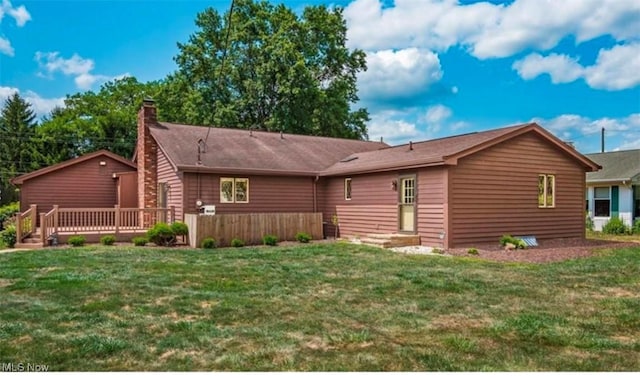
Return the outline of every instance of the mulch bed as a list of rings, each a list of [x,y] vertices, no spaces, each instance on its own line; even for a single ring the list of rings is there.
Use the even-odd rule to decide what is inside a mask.
[[[612,248],[640,247],[640,243],[628,242],[620,242],[601,240],[574,238],[563,239],[538,240],[539,247],[533,247],[523,250],[514,250],[506,251],[498,243],[474,246],[480,252],[476,256],[468,254],[468,248],[458,248],[446,250],[447,254],[458,256],[472,256],[494,261],[517,262],[545,263],[592,256],[596,250]]]

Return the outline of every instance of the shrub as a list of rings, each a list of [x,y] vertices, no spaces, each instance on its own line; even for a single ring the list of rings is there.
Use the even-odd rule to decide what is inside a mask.
[[[188,233],[188,227],[185,223],[181,222],[175,222],[171,224],[171,228],[172,230],[176,236],[186,236]]]
[[[477,249],[472,247],[467,250],[467,253],[471,255],[478,255],[479,253]]]
[[[588,215],[590,214],[586,213],[585,220],[585,226],[586,230],[591,231],[595,230],[594,229],[594,224],[593,219]]]
[[[635,221],[632,231],[635,234],[640,234],[640,219],[639,219]]]
[[[14,248],[17,241],[16,229],[15,225],[11,224],[9,225],[7,225],[7,226],[4,230],[0,231],[0,243],[9,248]]]
[[[511,244],[515,246],[516,249],[526,249],[526,244],[522,239],[516,238],[512,236],[507,234],[502,236],[499,241],[501,246],[507,246],[507,244]]]
[[[206,249],[212,249],[216,248],[216,240],[213,238],[206,238],[202,240],[201,244],[201,248]]]
[[[68,242],[71,246],[78,247],[80,247],[84,245],[86,241],[86,237],[82,235],[76,235],[69,237]]]
[[[441,255],[445,253],[445,251],[443,249],[439,248],[433,248],[432,251],[432,253],[438,254],[442,254]]]
[[[308,242],[312,240],[311,234],[310,236],[308,233],[302,232],[298,232],[295,237],[298,242],[303,243],[310,243]]]
[[[13,202],[1,207],[0,208],[0,231],[7,227],[6,222],[10,221],[17,212],[19,212],[19,202]]]
[[[265,245],[272,246],[276,246],[278,242],[278,240],[277,236],[273,235],[265,235],[263,238],[263,244]]]
[[[602,232],[605,234],[617,235],[621,235],[629,233],[629,229],[623,222],[619,217],[611,217],[607,223],[603,227]]]
[[[136,246],[145,246],[149,241],[146,237],[140,236],[132,238],[132,243]]]
[[[171,227],[165,223],[162,222],[155,224],[152,228],[147,231],[147,236],[150,241],[159,246],[170,246],[174,245],[176,241],[175,234]]]
[[[239,247],[243,247],[245,244],[243,240],[236,238],[235,238],[231,240],[231,246],[234,247],[238,248]]]
[[[100,238],[100,242],[102,245],[109,246],[113,245],[115,243],[116,239],[114,235],[105,235]]]

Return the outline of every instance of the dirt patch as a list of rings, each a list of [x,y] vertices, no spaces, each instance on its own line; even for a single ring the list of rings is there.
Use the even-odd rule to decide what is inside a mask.
[[[518,262],[546,263],[593,256],[596,250],[612,248],[640,247],[640,243],[628,242],[620,242],[601,240],[574,238],[567,238],[563,239],[554,239],[538,241],[539,246],[530,248],[523,250],[516,250],[506,251],[497,243],[473,246],[478,250],[478,255],[473,256],[493,261]],[[448,254],[456,256],[472,256],[467,252],[469,248],[454,248],[446,251]]]

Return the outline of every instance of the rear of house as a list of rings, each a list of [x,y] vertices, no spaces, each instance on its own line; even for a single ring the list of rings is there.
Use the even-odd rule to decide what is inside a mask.
[[[521,235],[534,235],[541,239],[564,237],[584,237],[584,217],[581,197],[585,182],[585,171],[599,169],[597,165],[534,123],[401,146],[378,151],[355,154],[324,171],[321,196],[322,209],[325,220],[337,216],[340,236],[357,237],[373,233],[415,233],[421,236],[421,244],[448,248],[496,241],[504,234]]]
[[[601,231],[603,226],[613,217],[618,217],[630,228],[636,220],[640,220],[640,150],[628,150],[590,154],[586,154],[590,159],[602,166],[602,171],[587,173],[586,181],[585,202],[585,209],[588,215],[593,221],[595,231]]]

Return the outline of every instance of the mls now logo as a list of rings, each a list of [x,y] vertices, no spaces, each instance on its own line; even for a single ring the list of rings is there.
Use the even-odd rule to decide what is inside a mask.
[[[2,363],[0,366],[0,372],[44,372],[48,371],[48,365],[43,365],[28,363],[27,364],[23,363]]]

